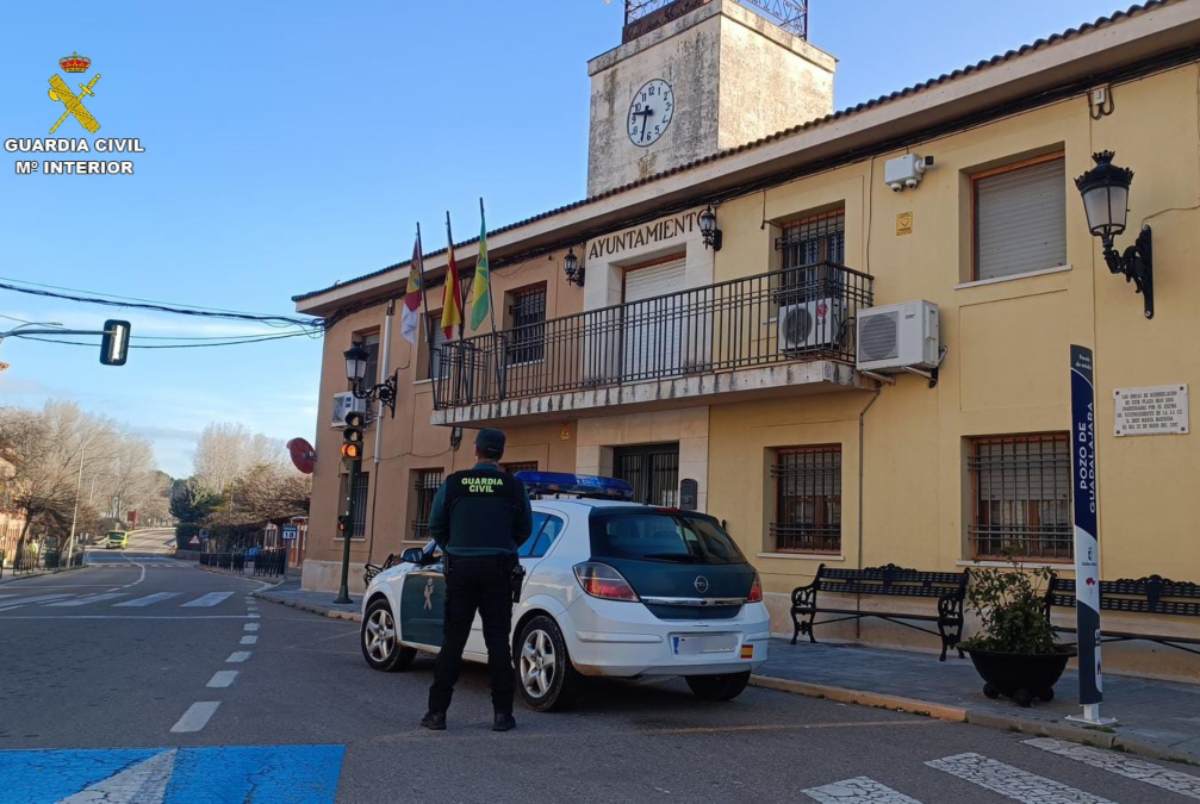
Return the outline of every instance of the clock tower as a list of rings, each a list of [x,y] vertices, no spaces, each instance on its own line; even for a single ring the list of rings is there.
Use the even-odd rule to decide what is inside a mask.
[[[807,0],[627,0],[623,44],[589,61],[591,104],[588,185],[589,197],[831,113],[835,58],[806,42]]]

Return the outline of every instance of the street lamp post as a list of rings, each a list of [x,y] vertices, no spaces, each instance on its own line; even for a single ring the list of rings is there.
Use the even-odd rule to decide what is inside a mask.
[[[81,492],[83,465],[87,448],[98,433],[94,433],[80,446],[80,452],[79,465],[77,477],[77,484],[70,530],[67,545],[67,565],[70,566],[73,553],[79,503]]]

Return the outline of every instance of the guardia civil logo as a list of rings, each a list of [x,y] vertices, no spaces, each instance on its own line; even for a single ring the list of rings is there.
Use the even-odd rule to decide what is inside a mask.
[[[85,84],[79,84],[80,95],[75,95],[62,77],[56,73],[49,78],[50,87],[48,94],[50,100],[61,105],[65,108],[48,131],[52,136],[69,117],[73,117],[89,134],[95,134],[100,128],[100,123],[84,104],[83,98],[94,95],[94,88],[102,76],[98,72]],[[89,68],[92,60],[74,51],[71,56],[64,57],[58,61],[60,66],[67,74],[84,74]]]

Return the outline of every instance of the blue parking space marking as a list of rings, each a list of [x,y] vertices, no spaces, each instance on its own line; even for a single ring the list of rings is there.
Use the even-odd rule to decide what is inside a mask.
[[[345,747],[340,745],[280,745],[272,746],[133,749],[33,750],[1,750],[0,760],[0,802],[34,803],[104,801],[110,804],[202,804],[234,801],[261,804],[283,804],[293,802],[332,802],[335,798]]]

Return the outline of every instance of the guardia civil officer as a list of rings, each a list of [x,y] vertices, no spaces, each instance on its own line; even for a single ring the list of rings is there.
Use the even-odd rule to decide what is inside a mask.
[[[482,429],[475,440],[476,466],[450,475],[435,494],[429,524],[431,534],[444,552],[446,588],[443,644],[437,660],[426,713],[420,725],[438,731],[446,728],[446,714],[461,667],[463,652],[477,609],[481,616],[488,657],[494,715],[493,731],[506,731],[516,727],[513,716],[514,684],[509,641],[512,611],[512,572],[517,563],[517,549],[531,534],[532,516],[529,500],[522,483],[497,465],[504,452],[505,436],[500,430]]]

